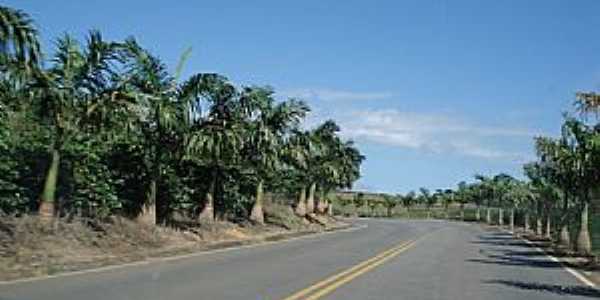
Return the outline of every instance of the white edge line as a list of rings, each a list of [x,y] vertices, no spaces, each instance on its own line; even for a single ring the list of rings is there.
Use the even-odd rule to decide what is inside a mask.
[[[559,259],[549,254],[545,251],[530,241],[524,238],[516,236],[518,238],[522,240],[529,245],[533,246],[533,248],[542,253],[546,256],[551,260],[555,262],[560,264],[562,268],[572,275],[581,282],[590,287],[595,288],[596,284],[590,280],[584,275],[577,271],[565,265],[565,263]],[[503,231],[510,233],[514,236],[513,232],[507,230],[501,229]]]
[[[130,267],[140,266],[160,262],[172,261],[200,256],[239,250],[271,245],[276,244],[280,244],[303,239],[314,238],[330,234],[356,231],[362,229],[367,228],[368,224],[361,224],[363,225],[351,226],[349,228],[337,230],[333,230],[293,237],[277,241],[260,241],[247,245],[232,247],[227,247],[219,249],[204,251],[200,250],[192,253],[172,256],[148,258],[140,261],[106,266],[84,270],[74,271],[42,276],[24,278],[6,281],[0,281],[0,286],[2,286],[46,280],[56,278],[95,273],[97,273]]]

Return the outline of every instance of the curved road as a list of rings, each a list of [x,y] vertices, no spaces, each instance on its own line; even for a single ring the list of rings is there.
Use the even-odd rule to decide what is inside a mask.
[[[17,283],[0,285],[0,299],[60,300],[69,299],[101,300],[116,299],[170,300],[189,299],[226,300],[243,299],[279,299],[283,300],[324,299],[364,300],[369,299],[455,299],[459,300],[528,299],[588,299],[600,297],[600,291],[585,286],[561,267],[522,242],[512,239],[509,235],[472,224],[436,221],[368,220],[357,220],[360,228],[277,243],[210,253],[107,270]]]

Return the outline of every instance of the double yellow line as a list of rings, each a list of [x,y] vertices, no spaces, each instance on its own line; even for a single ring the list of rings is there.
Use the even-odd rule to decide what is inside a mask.
[[[413,246],[416,242],[416,240],[409,240],[387,250],[367,260],[344,271],[320,281],[285,298],[282,300],[297,300],[301,299],[308,300],[316,300],[332,292],[341,286],[366,273],[389,260]]]

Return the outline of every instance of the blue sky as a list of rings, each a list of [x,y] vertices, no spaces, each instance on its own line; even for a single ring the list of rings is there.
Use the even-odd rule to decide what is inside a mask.
[[[344,137],[354,139],[367,157],[362,169],[363,177],[355,187],[375,191],[404,192],[421,187],[446,188],[477,173],[490,174],[502,171],[520,177],[522,163],[533,158],[532,137],[539,134],[557,135],[563,111],[570,110],[576,90],[600,90],[600,0],[565,1],[451,1],[443,0],[387,1],[44,1],[20,0],[4,2],[10,6],[23,9],[32,15],[41,29],[47,52],[56,37],[66,31],[82,38],[89,29],[100,29],[108,39],[121,39],[132,35],[173,67],[184,50],[191,45],[193,53],[186,66],[187,74],[198,72],[220,72],[240,84],[271,85],[281,97],[302,97],[314,107],[307,125],[332,117],[340,123]]]

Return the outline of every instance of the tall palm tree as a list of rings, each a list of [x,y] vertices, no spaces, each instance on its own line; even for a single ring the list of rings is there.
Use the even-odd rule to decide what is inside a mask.
[[[52,142],[49,146],[50,152],[50,161],[40,199],[39,214],[44,217],[54,216],[54,206],[62,147],[92,116],[107,116],[109,111],[99,112],[99,107],[114,108],[131,100],[131,96],[125,92],[118,79],[117,66],[121,61],[118,54],[119,43],[105,42],[99,32],[90,32],[84,49],[71,36],[66,35],[58,40],[56,52],[52,60],[52,66],[48,69],[36,73],[30,88],[38,104],[39,111],[51,129],[52,133]]]
[[[6,72],[8,69],[17,70],[19,66],[23,66],[29,70],[37,68],[41,60],[41,53],[38,32],[32,20],[28,14],[20,10],[4,6],[0,6],[0,71]]]
[[[148,167],[150,181],[148,185],[145,198],[142,202],[140,212],[137,219],[140,223],[153,225],[157,223],[157,202],[158,188],[163,170],[162,162],[168,154],[163,146],[167,135],[178,125],[178,92],[175,78],[169,73],[166,66],[161,60],[139,45],[134,39],[130,38],[124,43],[123,47],[127,64],[127,77],[124,84],[131,93],[135,94],[138,111],[137,129],[143,137],[143,144],[144,156]]]
[[[492,221],[491,218],[491,207],[494,202],[494,185],[492,179],[486,176],[479,174],[475,174],[475,178],[480,183],[478,183],[482,192],[482,196],[485,198],[486,206],[486,223],[490,225]]]
[[[306,182],[309,176],[308,161],[315,150],[313,143],[310,137],[310,133],[306,131],[295,130],[286,142],[286,146],[284,148],[284,153],[283,157],[287,165],[291,166],[290,170],[287,170],[288,174],[292,176],[298,190],[297,201],[295,207],[295,211],[296,215],[303,217],[307,214],[307,202],[306,204],[307,189]]]
[[[562,192],[562,214],[560,222],[560,230],[559,241],[563,246],[570,247],[570,236],[568,228],[569,222],[569,209],[571,201],[577,193],[578,185],[578,181],[576,169],[577,161],[568,143],[567,132],[563,130],[562,135],[559,139],[555,139],[544,137],[540,137],[536,138],[535,143],[536,153],[539,158],[538,165],[541,176],[551,184],[557,187]]]
[[[309,190],[308,203],[313,202],[314,192],[318,186],[321,196],[319,199],[318,211],[323,213],[328,204],[325,196],[331,190],[337,188],[351,188],[353,182],[357,180],[360,176],[360,165],[365,158],[356,147],[352,141],[343,141],[339,136],[340,128],[333,120],[327,120],[311,132],[312,139],[317,146],[309,162],[311,174],[311,182]]]
[[[293,99],[276,104],[273,95],[273,91],[267,88],[246,88],[242,97],[242,103],[247,109],[247,119],[246,137],[242,151],[256,180],[256,191],[255,198],[250,215],[251,220],[260,224],[264,223],[263,205],[264,183],[275,174],[275,170],[281,165],[284,151],[285,140],[293,129],[297,127],[308,111],[308,106],[304,103]]]
[[[186,144],[188,158],[206,167],[209,171],[210,182],[203,201],[203,207],[197,217],[199,221],[210,222],[215,219],[215,193],[218,187],[220,178],[232,169],[239,169],[240,153],[243,146],[243,108],[240,101],[240,94],[227,78],[216,74],[200,74],[192,77],[184,86],[195,92],[188,92],[200,101],[195,106],[195,110],[191,113],[193,117],[197,118],[197,122],[189,132]]]
[[[594,134],[591,128],[580,121],[575,119],[567,119],[563,127],[569,137],[568,141],[576,160],[576,170],[578,182],[579,197],[582,208],[580,214],[580,229],[578,234],[576,246],[578,251],[584,254],[591,254],[591,240],[589,232],[589,225],[588,220],[590,197],[590,192],[596,185],[598,168],[595,163],[593,154],[594,150]]]

